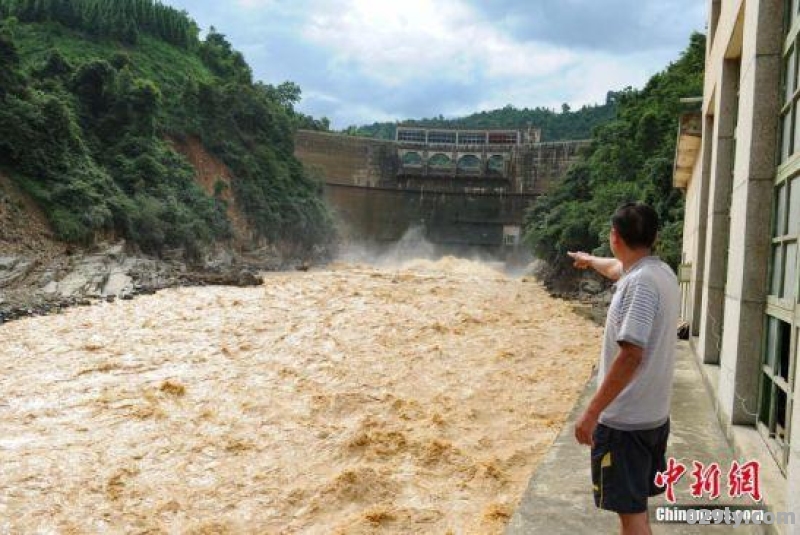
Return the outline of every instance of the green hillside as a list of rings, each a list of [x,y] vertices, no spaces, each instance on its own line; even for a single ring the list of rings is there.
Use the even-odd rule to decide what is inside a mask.
[[[520,109],[510,105],[500,109],[475,113],[462,118],[446,119],[442,117],[402,121],[403,125],[431,128],[470,129],[514,129],[525,130],[531,125],[542,130],[542,141],[551,141],[587,139],[592,138],[593,130],[598,126],[615,118],[617,99],[620,93],[609,92],[605,103],[601,105],[586,106],[574,111],[564,104],[560,113],[543,107]],[[396,123],[389,122],[377,123],[347,128],[346,134],[383,139],[394,139]]]
[[[266,239],[290,241],[307,247],[330,238],[331,226],[318,183],[306,175],[293,154],[293,134],[295,127],[321,127],[321,123],[293,111],[301,90],[290,82],[275,86],[252,81],[251,71],[240,53],[232,49],[224,36],[213,29],[200,41],[197,25],[184,13],[150,0],[0,0],[0,168],[26,190],[44,209],[61,240],[88,244],[98,234],[113,232],[137,244],[146,252],[159,253],[165,248],[182,247],[195,258],[211,243],[232,236],[221,181],[214,196],[207,195],[194,181],[194,171],[167,141],[195,136],[231,169],[234,200],[258,236]]]
[[[79,65],[95,59],[103,59],[112,63],[117,56],[128,56],[130,70],[137,76],[158,82],[165,95],[176,96],[188,80],[209,83],[214,81],[215,77],[197,54],[188,51],[146,34],[140,35],[135,45],[129,45],[109,37],[89,35],[79,30],[71,29],[55,22],[35,23],[23,23],[17,22],[13,33],[20,55],[22,66],[27,72],[34,72],[37,66],[46,62],[52,51],[56,50],[73,65]]]

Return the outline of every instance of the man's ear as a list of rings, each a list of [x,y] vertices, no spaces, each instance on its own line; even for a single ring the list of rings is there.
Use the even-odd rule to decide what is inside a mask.
[[[610,242],[612,242],[615,247],[619,245],[619,241],[620,239],[618,234],[614,228],[612,227],[610,231]]]

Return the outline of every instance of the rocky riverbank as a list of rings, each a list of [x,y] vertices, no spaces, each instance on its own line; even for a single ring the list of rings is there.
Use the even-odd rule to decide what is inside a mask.
[[[613,294],[613,284],[591,270],[576,270],[565,272],[557,272],[544,262],[538,261],[532,265],[531,274],[544,285],[551,297],[563,299],[571,302],[576,313],[591,320],[602,327],[605,323],[606,314]]]
[[[67,307],[87,305],[98,302],[131,299],[137,295],[152,294],[162,289],[188,286],[227,285],[241,287],[261,285],[260,272],[307,268],[310,264],[323,261],[326,252],[320,250],[305,258],[283,254],[276,248],[266,248],[243,255],[236,255],[227,250],[221,249],[207,256],[201,263],[191,264],[184,261],[182,251],[175,251],[160,258],[149,257],[129,250],[123,242],[101,244],[87,250],[65,249],[62,254],[43,255],[36,251],[0,252],[0,324],[15,319],[59,312]]]

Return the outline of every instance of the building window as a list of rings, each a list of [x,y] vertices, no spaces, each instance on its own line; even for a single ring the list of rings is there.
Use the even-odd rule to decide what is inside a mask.
[[[517,143],[518,136],[517,132],[490,132],[488,135],[488,144],[506,144],[508,145]]]
[[[800,308],[798,287],[800,283],[800,255],[798,251],[798,239],[800,235],[800,167],[796,164],[800,149],[800,85],[798,81],[798,36],[800,0],[785,0],[785,39],[783,49],[781,131],[779,166],[774,185],[772,237],[766,315],[764,350],[762,362],[758,417],[758,426],[779,466],[785,471],[788,461],[792,432],[790,426],[794,395],[793,389],[798,350],[798,336],[800,332]]]
[[[492,155],[487,162],[487,171],[492,174],[496,174],[505,175],[505,158],[501,155]]]
[[[458,132],[458,143],[461,145],[482,145],[486,144],[486,133],[468,133]]]
[[[791,412],[792,390],[791,386],[792,364],[792,325],[774,317],[767,317],[767,335],[765,356],[762,368],[762,380],[759,413],[759,428],[766,437],[771,451],[781,466],[785,468],[789,447],[789,416]]]
[[[422,166],[423,160],[420,154],[416,152],[406,152],[402,158],[402,162],[403,166],[408,166],[417,167]]]
[[[458,170],[477,172],[481,170],[481,160],[477,157],[473,155],[466,155],[461,157],[458,161]]]
[[[430,157],[428,162],[430,167],[441,168],[445,168],[452,167],[452,159],[445,154],[441,153],[437,153]]]
[[[799,51],[798,32],[800,21],[798,14],[800,10],[800,0],[785,0],[785,9],[784,24],[786,37],[784,43],[782,78],[782,97],[783,105],[781,113],[781,135],[780,162],[784,163],[800,151],[800,111],[797,106],[800,99],[800,71],[798,64]]]
[[[398,128],[397,133],[397,140],[401,142],[426,143],[426,134],[425,130],[420,130],[402,129]]]
[[[428,142],[432,144],[456,144],[456,132],[448,131],[430,131],[428,134]]]

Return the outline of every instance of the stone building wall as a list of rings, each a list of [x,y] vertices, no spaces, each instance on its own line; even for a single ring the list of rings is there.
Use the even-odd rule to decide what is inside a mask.
[[[800,256],[797,251],[800,232],[800,133],[797,54],[800,31],[800,4],[791,0],[708,0],[709,29],[702,108],[702,143],[688,183],[678,185],[686,191],[683,260],[691,276],[684,286],[683,309],[692,326],[691,344],[715,402],[718,417],[740,460],[758,460],[765,505],[774,511],[792,511],[800,523],[800,408],[794,400],[800,390],[800,375],[796,372],[800,350]],[[799,526],[775,526],[778,533],[800,533]]]

